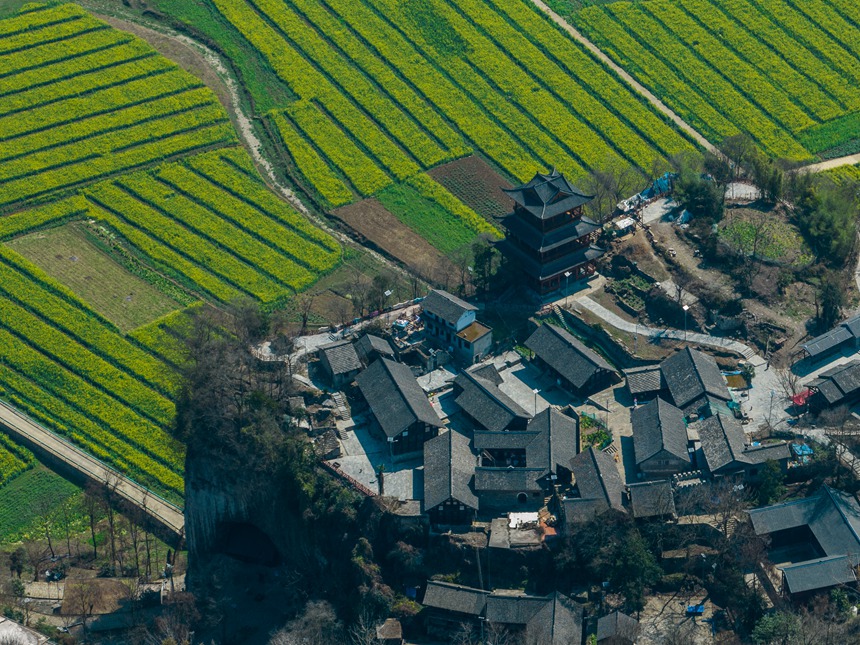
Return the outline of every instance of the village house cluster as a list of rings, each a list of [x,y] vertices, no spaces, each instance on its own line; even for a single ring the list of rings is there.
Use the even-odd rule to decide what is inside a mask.
[[[798,464],[806,447],[777,439],[755,439],[737,386],[729,387],[727,373],[712,355],[686,344],[660,362],[639,361],[622,370],[556,305],[530,319],[530,331],[519,347],[505,346],[482,319],[479,307],[438,288],[416,302],[385,330],[361,333],[319,346],[311,369],[337,401],[339,414],[333,432],[342,439],[336,453],[327,453],[327,466],[364,493],[398,500],[397,513],[436,532],[484,531],[489,549],[509,550],[542,548],[577,525],[606,513],[630,514],[635,521],[672,520],[701,511],[701,502],[729,481],[736,490],[758,483],[767,465],[783,475]],[[568,282],[591,278],[603,250],[593,244],[599,226],[581,213],[588,199],[555,170],[508,192],[515,206],[506,221],[508,235],[500,248],[522,267],[534,291],[544,296],[568,292]],[[825,487],[817,497],[750,512],[755,534],[770,537],[778,593],[791,598],[856,580],[860,507],[852,497]],[[423,594],[432,630],[444,635],[465,622],[480,627],[496,623],[546,643],[569,642],[555,634],[583,632],[582,608],[563,595],[534,596],[513,590],[473,588],[430,580]],[[822,373],[804,390],[803,401],[820,410],[860,396],[860,362],[853,361]],[[855,318],[803,346],[812,361],[857,344]],[[633,618],[617,613],[599,619],[598,642],[634,642],[638,626]],[[797,549],[804,549],[808,558],[797,562]],[[780,556],[792,549],[792,560]]]

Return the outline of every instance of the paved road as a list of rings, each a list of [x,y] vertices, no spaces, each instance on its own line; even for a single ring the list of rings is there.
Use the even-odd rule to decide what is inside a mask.
[[[650,339],[656,339],[665,338],[713,347],[734,352],[748,359],[752,360],[757,356],[755,350],[744,344],[733,340],[699,333],[672,329],[655,329],[642,324],[638,325],[622,318],[613,312],[607,309],[589,297],[585,296],[576,299],[573,306],[586,309],[612,326],[624,331],[644,336]]]
[[[42,427],[32,420],[5,403],[0,402],[0,423],[13,437],[22,439],[29,445],[35,445],[53,457],[62,461],[87,478],[103,485],[116,485],[117,493],[127,502],[137,507],[152,519],[172,532],[180,539],[184,534],[184,515],[182,510],[156,496],[145,488],[125,477],[75,446]]]

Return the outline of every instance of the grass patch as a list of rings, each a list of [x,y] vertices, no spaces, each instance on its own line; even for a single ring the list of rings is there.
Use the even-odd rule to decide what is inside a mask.
[[[797,228],[786,221],[783,216],[775,212],[764,212],[750,209],[729,210],[720,226],[719,237],[737,252],[746,255],[755,255],[759,258],[782,265],[790,265],[801,266],[812,262],[813,255]]]
[[[131,273],[99,249],[89,238],[79,224],[69,224],[56,228],[27,235],[8,242],[9,246],[34,263],[78,295],[125,332],[140,327],[179,308],[181,304],[164,294],[147,282]]]
[[[853,112],[827,122],[810,127],[799,135],[799,140],[810,152],[817,153],[837,148],[860,138],[860,112]]]
[[[423,237],[432,245],[447,255],[469,244],[474,240],[476,234],[457,217],[435,202],[422,197],[414,188],[405,184],[395,184],[379,192],[376,196],[383,206],[419,235]]]
[[[22,474],[0,489],[0,543],[18,542],[34,529],[39,516],[56,512],[65,502],[77,500],[81,494],[81,489],[39,464],[36,468]]]

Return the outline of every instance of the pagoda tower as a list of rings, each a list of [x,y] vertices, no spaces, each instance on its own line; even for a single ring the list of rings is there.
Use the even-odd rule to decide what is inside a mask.
[[[568,283],[595,274],[595,261],[606,252],[594,244],[600,225],[582,214],[583,206],[592,200],[593,196],[585,194],[575,187],[560,173],[554,169],[550,174],[537,173],[531,181],[519,187],[503,190],[514,200],[514,210],[503,220],[507,231],[506,239],[501,243],[502,252],[520,266],[527,277],[530,287],[542,295],[566,287]]]

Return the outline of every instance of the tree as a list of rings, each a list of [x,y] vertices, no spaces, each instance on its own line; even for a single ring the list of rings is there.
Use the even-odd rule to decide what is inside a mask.
[[[301,319],[301,329],[300,334],[304,334],[308,327],[308,323],[315,299],[315,294],[305,293],[300,295],[296,299],[296,303]]]
[[[834,272],[828,272],[822,277],[820,287],[818,294],[818,301],[820,304],[818,321],[822,329],[831,329],[841,319],[842,313],[842,309],[845,305],[845,291],[840,280]]]
[[[800,620],[796,615],[786,612],[778,612],[767,614],[760,619],[753,630],[752,637],[754,642],[763,645],[790,645],[799,644]]]
[[[24,565],[27,556],[25,550],[20,546],[9,554],[9,561],[10,575],[15,575],[19,580],[23,572]]]
[[[99,518],[101,514],[101,501],[98,487],[94,482],[90,482],[84,490],[84,509],[88,518],[88,523],[90,530],[91,542],[93,549],[93,557],[98,558],[96,529]]]
[[[646,589],[656,583],[663,573],[638,530],[634,528],[628,531],[626,539],[619,543],[615,556],[615,561],[610,574],[610,582],[625,598],[627,605],[634,611],[641,611],[645,604],[645,593]]]
[[[588,215],[600,223],[604,223],[613,213],[617,204],[641,189],[642,176],[628,164],[618,164],[607,160],[591,172],[583,184],[584,190],[595,196],[586,207]]]
[[[765,464],[761,471],[759,479],[758,498],[758,505],[763,506],[768,505],[780,497],[785,493],[784,476],[781,468],[778,462],[774,460],[768,460]]]
[[[302,614],[282,629],[272,635],[269,641],[269,645],[326,645],[343,642],[345,634],[342,623],[338,618],[331,604],[325,601],[309,601],[306,605]]]
[[[730,164],[732,172],[732,181],[736,181],[740,177],[749,158],[755,151],[755,144],[749,133],[743,132],[736,135],[724,138],[720,144],[719,149],[728,160]]]
[[[373,277],[368,293],[368,300],[371,307],[375,310],[380,311],[385,308],[388,296],[388,292],[393,288],[393,280],[390,274],[384,272],[378,274]]]
[[[825,179],[815,178],[802,185],[795,206],[795,221],[811,247],[818,257],[831,266],[838,269],[844,267],[847,262],[855,251],[857,235],[858,201],[851,187],[837,185]]]
[[[474,264],[473,281],[475,288],[478,292],[485,292],[490,289],[491,281],[499,267],[500,255],[498,251],[493,244],[489,236],[482,234],[473,243],[471,248],[474,259]]]

